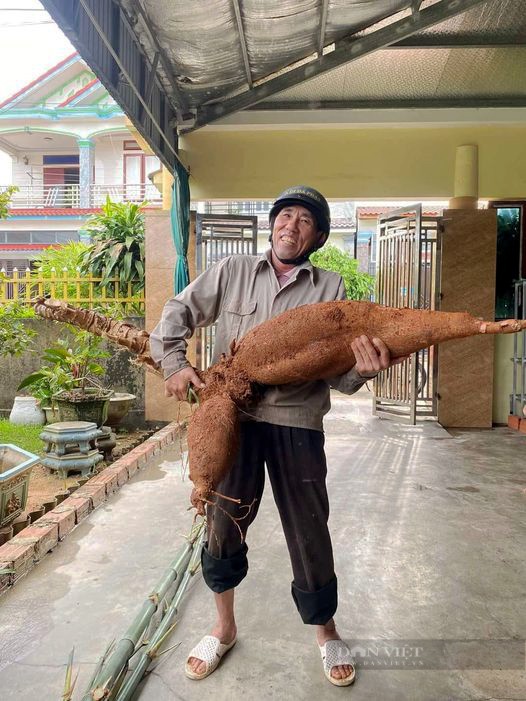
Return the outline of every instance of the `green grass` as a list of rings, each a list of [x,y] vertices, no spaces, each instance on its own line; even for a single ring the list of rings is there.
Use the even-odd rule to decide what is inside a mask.
[[[43,444],[39,437],[44,427],[43,426],[23,425],[16,425],[12,424],[6,419],[0,419],[0,444],[8,443],[16,445],[19,447],[35,454],[40,454],[43,450]]]

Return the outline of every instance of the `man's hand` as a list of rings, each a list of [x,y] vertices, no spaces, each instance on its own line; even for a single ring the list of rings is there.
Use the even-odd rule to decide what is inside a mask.
[[[351,344],[352,349],[356,359],[355,370],[363,377],[374,377],[381,371],[386,369],[394,365],[399,364],[406,360],[408,356],[392,359],[389,350],[382,340],[378,338],[369,339],[365,334],[356,338]]]
[[[165,382],[165,395],[169,397],[172,396],[181,401],[187,401],[188,387],[191,385],[198,389],[202,388],[206,385],[202,383],[193,367],[188,366],[170,376]]]

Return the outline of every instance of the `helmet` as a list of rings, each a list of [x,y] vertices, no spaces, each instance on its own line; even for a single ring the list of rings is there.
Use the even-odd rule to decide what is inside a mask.
[[[316,218],[319,231],[323,234],[329,235],[330,229],[330,211],[328,203],[324,196],[316,190],[308,186],[301,185],[288,188],[280,194],[274,203],[269,213],[269,219],[272,222],[282,208],[291,205],[300,205],[306,207]]]

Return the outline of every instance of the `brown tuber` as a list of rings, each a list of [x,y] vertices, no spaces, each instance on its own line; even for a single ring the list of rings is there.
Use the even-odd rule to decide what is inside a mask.
[[[348,301],[330,301],[296,308],[283,313],[249,331],[244,338],[232,345],[231,354],[226,356],[200,375],[207,387],[198,391],[200,405],[191,418],[188,434],[190,476],[194,484],[192,502],[202,514],[205,503],[209,503],[218,485],[229,470],[237,449],[238,429],[237,409],[257,399],[258,385],[274,385],[327,379],[350,371],[356,362],[350,343],[360,335],[381,338],[394,358],[405,356],[429,346],[450,340],[482,334],[514,333],[526,328],[526,321],[510,320],[498,322],[483,321],[467,313],[455,313],[424,310],[391,308],[368,302]],[[103,317],[50,300],[40,300],[34,310],[43,316],[83,326],[83,319],[88,318],[95,333],[110,336],[112,340],[138,352],[140,361],[153,365],[145,332],[134,333],[130,325],[115,329]],[[66,306],[68,313],[58,311]]]

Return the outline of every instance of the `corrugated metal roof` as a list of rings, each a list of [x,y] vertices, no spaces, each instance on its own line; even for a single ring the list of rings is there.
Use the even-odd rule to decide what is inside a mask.
[[[341,103],[366,102],[413,106],[421,101],[423,105],[456,99],[501,100],[508,98],[526,98],[526,82],[523,78],[526,65],[526,46],[520,46],[526,35],[526,14],[522,0],[487,0],[475,7],[426,29],[407,40],[416,47],[423,43],[431,47],[382,49],[264,99],[264,108],[291,106],[295,103],[305,108],[319,108],[321,103]],[[156,32],[159,43],[169,59],[179,86],[193,108],[224,101],[247,90],[247,76],[243,60],[242,37],[245,41],[251,79],[255,85],[299,61],[313,60],[319,41],[323,0],[238,0],[244,37],[239,32],[232,0],[216,0],[212,7],[206,0],[184,0],[174,3],[169,0],[143,0],[143,6]],[[328,0],[323,44],[327,46],[346,37],[365,37],[405,16],[410,16],[410,2],[402,0],[382,0],[375,2],[358,2],[350,0]],[[154,51],[139,21],[135,27],[147,53]],[[451,48],[455,44],[462,47],[462,42],[488,44],[487,48]],[[133,15],[135,0],[121,0],[121,5]],[[439,0],[424,0],[422,10],[436,5]],[[432,47],[441,43],[450,48]]]
[[[118,0],[114,3],[81,3],[77,0],[41,0],[69,36],[112,95],[117,99],[161,158],[171,162],[176,153],[171,126],[184,133],[246,108],[268,109],[342,107],[369,107],[526,106],[526,14],[523,0],[293,0]]]

